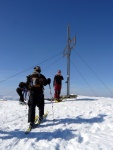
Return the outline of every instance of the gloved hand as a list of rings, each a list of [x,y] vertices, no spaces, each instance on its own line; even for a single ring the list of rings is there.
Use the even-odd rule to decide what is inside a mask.
[[[49,77],[47,80],[47,84],[50,84],[51,83],[51,79]]]

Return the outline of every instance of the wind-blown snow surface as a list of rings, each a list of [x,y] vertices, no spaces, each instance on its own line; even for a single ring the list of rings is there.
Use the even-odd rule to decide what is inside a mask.
[[[27,136],[24,132],[28,126],[27,119],[28,110],[27,106],[22,106],[18,104],[18,101],[0,101],[0,150],[113,150],[113,99],[109,98],[99,97],[93,97],[79,96],[75,99],[67,99],[60,103],[53,103],[53,108],[51,101],[45,101],[45,111],[49,109],[49,114],[45,122],[42,123],[39,127],[34,129]],[[36,113],[38,114],[38,109],[36,109]],[[52,121],[54,117],[54,122]]]

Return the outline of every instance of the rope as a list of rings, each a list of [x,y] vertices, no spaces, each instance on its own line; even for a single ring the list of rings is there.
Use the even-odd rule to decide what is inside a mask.
[[[45,70],[50,66],[51,66],[57,62],[59,61],[57,60],[61,60],[59,59],[63,58],[63,56],[59,58],[55,61],[49,65],[43,70]]]
[[[15,91],[15,90],[12,91],[7,94],[8,95],[9,95]]]
[[[91,87],[86,80],[79,71],[72,62],[71,60],[71,62],[76,69],[84,80],[93,93],[96,97],[97,96],[94,91]]]
[[[34,66],[30,67],[30,68],[26,69],[1,81],[0,81],[1,84],[3,82],[11,78],[12,78],[22,73],[27,71],[34,67]],[[39,65],[61,54],[62,52],[59,53],[51,57],[46,59],[47,59],[41,62],[38,65]],[[35,65],[36,66],[36,65]]]
[[[63,56],[61,57],[49,65],[47,65],[49,66],[44,69],[45,70],[50,66],[51,66],[56,63],[56,62],[62,58],[63,58]],[[5,95],[8,95],[15,91],[14,89],[13,91],[12,91]]]
[[[113,93],[105,84],[101,79],[94,71],[88,64],[80,55],[80,53],[79,55],[77,51],[75,51],[76,53],[79,57],[86,65],[94,74],[97,78],[108,91],[113,95]]]

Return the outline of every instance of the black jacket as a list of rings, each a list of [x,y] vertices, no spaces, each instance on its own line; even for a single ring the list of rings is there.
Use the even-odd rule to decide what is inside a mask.
[[[31,75],[27,76],[27,84],[29,88],[29,90],[32,90],[43,91],[44,88],[42,88],[48,84],[50,84],[51,80],[50,78],[46,79],[46,77],[44,75],[40,74],[37,72],[33,72]]]
[[[19,88],[23,89],[27,89],[28,88],[26,83],[24,82],[20,82],[19,84]]]
[[[53,86],[56,84],[62,85],[62,80],[64,80],[63,76],[61,75],[55,75],[54,77]]]

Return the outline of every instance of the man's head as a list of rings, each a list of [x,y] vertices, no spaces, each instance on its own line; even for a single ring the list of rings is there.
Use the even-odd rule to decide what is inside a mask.
[[[40,73],[41,71],[41,70],[40,66],[36,66],[35,68],[34,66],[34,71],[35,71]]]
[[[61,70],[59,70],[58,69],[57,74],[61,74]]]

